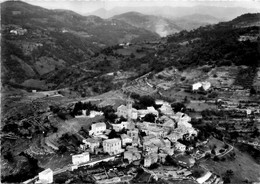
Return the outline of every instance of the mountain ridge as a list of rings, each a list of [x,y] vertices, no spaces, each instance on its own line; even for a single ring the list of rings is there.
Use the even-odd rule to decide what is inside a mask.
[[[240,7],[227,7],[209,6],[205,6],[197,5],[199,6],[187,7],[169,7],[165,6],[157,7],[148,7],[150,8],[144,7],[116,7],[109,10],[103,9],[105,8],[95,10],[95,11],[87,13],[84,14],[87,15],[97,15],[104,18],[109,18],[116,15],[121,14],[132,11],[135,11],[143,14],[152,15],[158,15],[162,16],[166,18],[180,18],[183,16],[195,14],[203,12],[203,14],[205,14],[210,15],[219,19],[223,19],[224,21],[228,21],[233,19],[238,16],[245,13],[253,13],[260,12],[260,9],[252,9]]]

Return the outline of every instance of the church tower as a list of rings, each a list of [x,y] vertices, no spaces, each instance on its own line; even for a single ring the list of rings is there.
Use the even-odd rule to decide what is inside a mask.
[[[131,99],[130,100],[130,96],[129,94],[127,101],[127,118],[128,122],[131,122],[132,116],[132,103],[133,103]]]

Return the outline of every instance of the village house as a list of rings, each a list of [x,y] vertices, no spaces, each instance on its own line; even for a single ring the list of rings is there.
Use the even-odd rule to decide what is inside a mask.
[[[135,129],[129,130],[128,129],[127,134],[131,139],[132,137],[133,142],[135,139],[135,141],[139,139],[139,131],[136,127]]]
[[[17,28],[18,29],[10,30],[10,34],[21,35],[25,35],[23,34],[27,33],[27,29]]]
[[[117,108],[117,112],[115,113],[119,116],[117,117],[121,117],[121,116],[125,118],[136,119],[138,118],[138,111],[134,108],[132,108],[132,106],[128,104],[127,106],[123,105],[122,105]]]
[[[147,107],[147,109],[144,109],[138,110],[138,116],[142,118],[146,115],[149,114],[154,114],[157,118],[159,116],[159,112],[157,110],[156,111],[154,107]]]
[[[90,113],[88,117],[93,118],[97,116],[102,116],[103,114],[103,112],[95,111],[90,111]],[[85,115],[86,115],[86,114],[85,113]]]
[[[100,141],[98,139],[92,138],[86,138],[88,139],[84,139],[82,142],[85,144],[83,145],[82,146],[83,150],[86,149],[87,146],[93,154],[94,153],[96,148],[98,148],[100,145]]]
[[[148,122],[142,122],[144,123],[139,122],[138,124],[137,122],[137,127],[141,130],[147,134],[145,135],[154,135],[154,136],[159,138],[160,137],[164,137],[169,133],[170,129],[166,127],[163,127],[163,126]]]
[[[147,151],[147,154],[155,153],[159,153],[158,152],[159,149],[157,148],[159,147],[153,144],[149,144],[149,145],[144,146],[144,150]]]
[[[171,115],[174,114],[173,110],[170,104],[168,103],[164,103],[159,109],[162,113],[163,114],[167,115]]]
[[[121,147],[122,143],[121,145],[121,140],[118,138],[114,138],[112,139],[108,139],[103,141],[103,149],[105,153],[110,153],[108,154],[113,155],[121,153],[124,151]]]
[[[47,169],[46,169],[38,174],[40,184],[41,183],[47,183],[45,184],[53,183],[53,171],[49,168]]]
[[[159,153],[158,156],[158,161],[161,163],[165,163],[165,161],[167,154],[163,153]]]
[[[194,166],[195,162],[195,159],[192,157],[188,155],[179,155],[175,158],[177,159],[179,164],[182,166],[187,168],[187,167],[189,168],[193,166]]]
[[[127,151],[124,152],[124,159],[127,159],[129,162],[130,163],[134,161],[142,159],[141,158],[141,154],[139,150],[135,147],[127,147]]]
[[[106,124],[103,122],[99,122],[101,123],[95,123],[91,125],[91,130],[89,131],[89,135],[98,135],[103,134],[103,133],[106,129]]]
[[[162,153],[172,156],[174,153],[174,149],[172,148],[165,147],[161,147],[159,150],[160,153]]]
[[[144,167],[149,167],[152,165],[150,164],[157,163],[158,159],[158,154],[156,153],[151,153],[153,154],[146,155],[144,161]]]
[[[165,119],[162,125],[164,127],[169,127],[170,129],[174,129],[176,127],[176,123],[173,119],[169,118],[168,118],[166,119]]]
[[[210,89],[211,85],[211,83],[206,81],[204,82],[198,82],[192,85],[192,90],[195,91],[200,90],[198,89],[202,88],[206,91]]]
[[[72,163],[75,165],[79,165],[79,164],[88,162],[90,159],[90,157],[89,152],[83,152],[85,153],[74,155],[72,157]]]
[[[119,124],[110,124],[112,125],[114,130],[117,132],[119,132],[123,129],[130,129],[130,122],[129,122],[125,121],[127,122],[122,122]]]
[[[176,142],[175,145],[175,149],[181,152],[184,152],[186,150],[186,146],[183,144],[179,142]]]
[[[126,144],[131,144],[133,140],[132,139],[131,137],[125,134],[122,134],[121,137],[122,142],[122,146],[126,146]]]

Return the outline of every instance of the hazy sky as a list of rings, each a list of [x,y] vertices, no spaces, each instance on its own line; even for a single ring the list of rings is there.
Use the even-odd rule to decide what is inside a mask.
[[[107,10],[111,9],[115,7],[133,7],[166,6],[174,6],[172,7],[181,6],[188,6],[205,5],[209,6],[234,7],[255,8],[260,9],[260,1],[254,0],[217,0],[219,1],[213,0],[204,1],[198,0],[22,0],[24,1],[36,5],[50,9],[67,9],[72,10],[79,13],[85,13],[92,12],[98,9],[103,8],[107,9]]]

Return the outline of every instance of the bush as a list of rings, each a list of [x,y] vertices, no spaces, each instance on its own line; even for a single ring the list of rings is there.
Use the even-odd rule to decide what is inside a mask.
[[[219,157],[217,156],[216,156],[212,159],[217,162],[218,160],[219,162]]]
[[[203,175],[204,171],[200,169],[197,169],[192,172],[192,176],[196,178],[199,178]]]
[[[150,164],[152,165],[148,168],[152,170],[153,169],[155,169],[159,167],[159,164],[157,163],[152,163],[154,164]]]
[[[226,151],[224,149],[220,149],[219,152],[220,153],[222,153]]]

